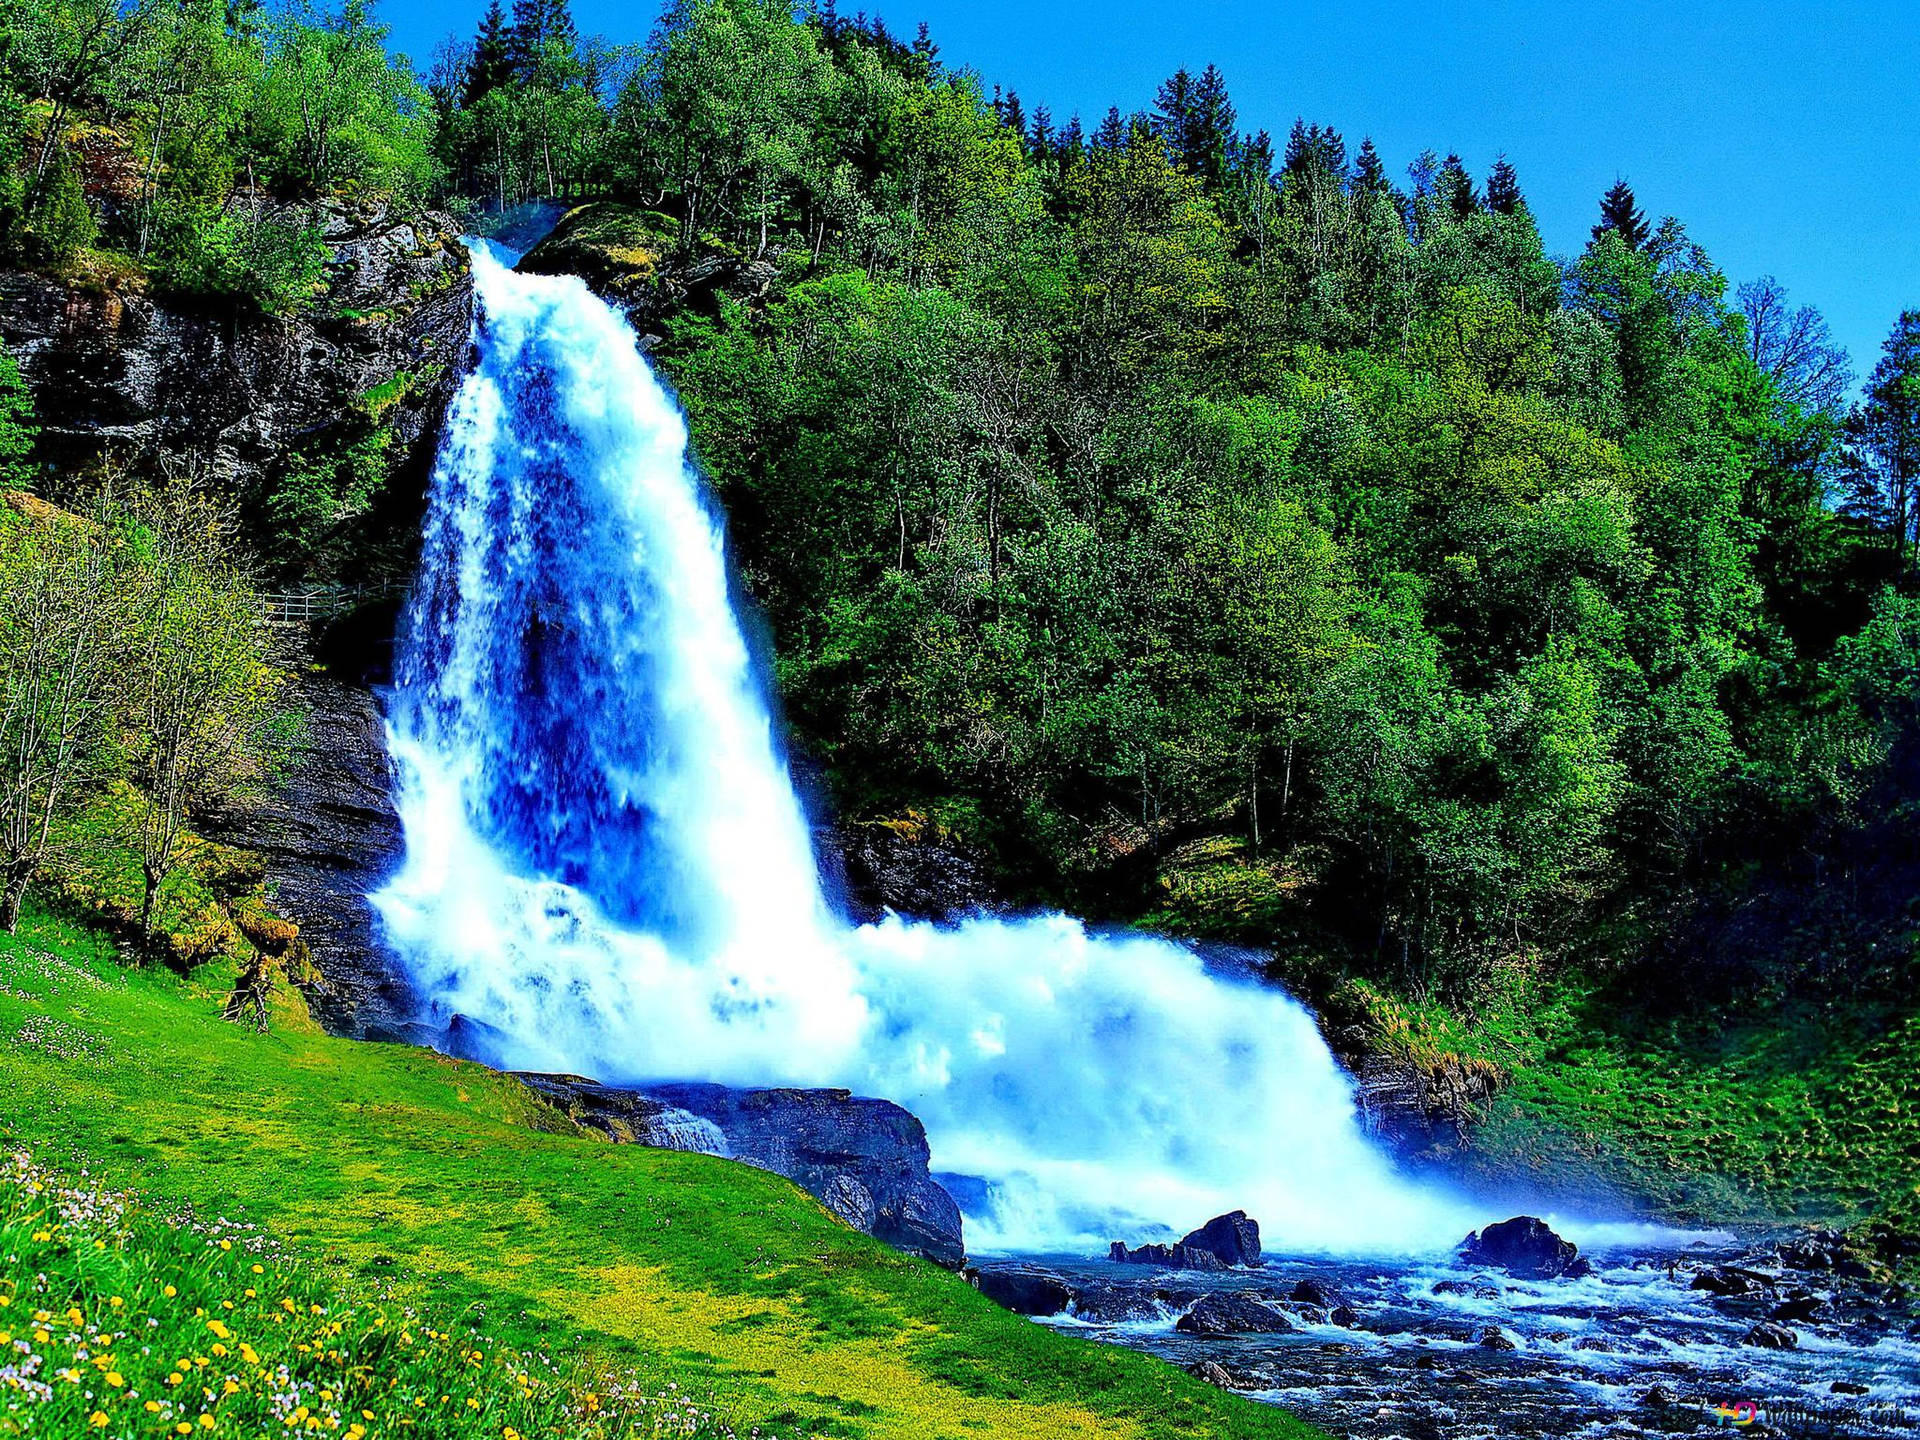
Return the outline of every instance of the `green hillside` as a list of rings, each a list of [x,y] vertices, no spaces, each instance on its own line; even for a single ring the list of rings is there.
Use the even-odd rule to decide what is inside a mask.
[[[136,1191],[148,1207],[106,1252],[134,1260],[61,1262],[54,1240],[10,1245],[0,1284],[22,1326],[30,1303],[54,1313],[120,1284],[129,1305],[153,1304],[163,1337],[184,1326],[177,1353],[209,1341],[185,1302],[221,1285],[206,1273],[203,1241],[157,1221],[188,1203],[197,1223],[255,1224],[290,1251],[255,1288],[340,1317],[349,1338],[411,1305],[461,1375],[465,1345],[510,1361],[468,1405],[456,1389],[441,1410],[430,1361],[374,1344],[349,1371],[369,1398],[419,1388],[423,1407],[379,1406],[338,1389],[331,1406],[373,1434],[501,1435],[519,1404],[550,1420],[549,1434],[627,1434],[588,1409],[620,1395],[685,1396],[688,1404],[640,1410],[643,1434],[883,1437],[1292,1437],[1316,1433],[1285,1414],[1212,1390],[1155,1360],[1047,1331],[1002,1311],[957,1278],[846,1229],[785,1179],[709,1157],[605,1144],[538,1104],[513,1080],[427,1051],[327,1038],[284,991],[268,1034],[220,1020],[224,975],[125,970],[102,939],[38,916],[0,943],[0,1068],[6,1144],[61,1172]],[[84,1379],[118,1405],[98,1433],[155,1435],[202,1423],[117,1398],[148,1383],[162,1397],[177,1349],[162,1342],[122,1363],[124,1388]],[[547,1408],[514,1398],[515,1376],[553,1368],[566,1383]],[[35,1303],[27,1293],[37,1270],[76,1294]],[[209,1433],[249,1403],[244,1391],[216,1404]],[[61,1410],[60,1383],[45,1414],[72,1426],[94,1406]],[[0,1230],[10,1242],[28,1231],[0,1197]]]

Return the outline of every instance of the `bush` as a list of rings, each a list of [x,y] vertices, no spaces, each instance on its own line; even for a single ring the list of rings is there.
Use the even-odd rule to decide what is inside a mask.
[[[156,258],[156,277],[165,290],[206,301],[229,302],[264,315],[289,315],[309,307],[319,293],[328,253],[317,226],[299,212],[275,211],[263,206],[240,206],[218,210],[186,203],[169,206],[162,216]]]

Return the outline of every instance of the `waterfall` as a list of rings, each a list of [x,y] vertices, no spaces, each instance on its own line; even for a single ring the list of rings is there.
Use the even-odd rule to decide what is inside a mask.
[[[1242,1206],[1263,1222],[1271,1248],[1387,1253],[1454,1242],[1473,1220],[1452,1199],[1403,1180],[1362,1136],[1351,1086],[1303,1009],[1276,989],[1214,976],[1188,948],[1152,937],[1099,935],[1062,914],[937,926],[897,917],[852,928],[827,903],[774,720],[730,593],[722,522],[689,460],[685,422],[619,316],[575,279],[519,275],[476,246],[476,364],[456,395],[432,484],[421,575],[402,624],[389,716],[407,858],[376,902],[387,935],[439,1022],[463,1027],[467,1045],[503,1065],[584,1073],[607,1082],[694,1078],[734,1084],[835,1084],[902,1103],[926,1123],[936,1169],[979,1178],[962,1197],[974,1248],[1069,1249]]]

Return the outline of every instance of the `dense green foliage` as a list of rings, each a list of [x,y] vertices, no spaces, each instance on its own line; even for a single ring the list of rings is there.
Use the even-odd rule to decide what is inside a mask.
[[[362,0],[325,15],[296,4],[269,15],[257,5],[197,0],[7,0],[0,4],[0,256],[66,271],[133,266],[170,292],[274,314],[298,310],[314,299],[327,255],[305,201],[334,193],[366,193],[416,201],[426,198],[436,174],[429,148],[435,120],[425,92],[406,65],[391,58]]]
[[[145,1199],[106,1252],[64,1254],[54,1238],[0,1250],[0,1328],[33,1339],[16,1312],[81,1306],[82,1322],[117,1331],[112,1295],[165,1326],[159,1339],[119,1346],[120,1373],[141,1400],[109,1405],[109,1437],[157,1434],[141,1412],[154,1380],[195,1429],[214,1367],[249,1387],[216,1405],[214,1434],[259,1434],[257,1375],[241,1344],[289,1370],[277,1390],[373,1435],[503,1435],[507,1423],[531,1437],[743,1436],[902,1440],[970,1436],[1017,1440],[1303,1440],[1317,1433],[1275,1408],[1223,1393],[1154,1359],[1042,1327],[1002,1310],[959,1278],[852,1231],[780,1176],[703,1155],[608,1143],[545,1106],[514,1079],[414,1047],[354,1043],[318,1034],[291,991],[280,991],[271,1034],[221,1022],[219,1003],[232,977],[224,960],[182,979],[162,969],[129,971],[96,935],[29,913],[18,937],[0,936],[0,1143]],[[76,1291],[64,1305],[30,1298],[35,1270]],[[189,1207],[198,1231],[165,1234],[152,1220]],[[250,1236],[286,1248],[232,1266]],[[180,1357],[205,1359],[178,1388],[164,1380]],[[406,1397],[418,1425],[403,1426],[383,1394]],[[204,1340],[179,1350],[169,1340],[198,1321]],[[446,1406],[492,1419],[460,1427],[438,1410]],[[282,1297],[303,1313],[278,1334]],[[77,1432],[54,1424],[26,1432],[66,1440]],[[298,1349],[338,1323],[319,1355]],[[515,1375],[530,1373],[537,1393],[522,1398]],[[235,1333],[229,1340],[203,1327],[217,1317]],[[0,1228],[14,1216],[0,1184]],[[0,1435],[12,1396],[0,1386]]]
[[[1714,1004],[1862,986],[1897,1003],[1912,990],[1920,787],[1920,311],[1903,315],[1851,407],[1852,370],[1817,314],[1762,277],[1734,289],[1676,219],[1654,219],[1624,180],[1607,191],[1581,254],[1548,256],[1513,165],[1476,178],[1456,155],[1422,154],[1399,181],[1373,146],[1302,121],[1282,144],[1242,130],[1218,70],[1170,77],[1149,111],[1062,122],[868,21],[772,0],[674,0],[646,45],[617,48],[579,35],[562,0],[498,2],[417,81],[359,3],[328,14],[158,0],[0,0],[0,240],[20,262],[99,274],[124,265],[175,291],[275,313],[307,305],[325,276],[314,206],[342,194],[508,214],[525,201],[595,199],[562,229],[594,250],[592,279],[647,312],[728,515],[745,581],[769,617],[781,691],[801,743],[855,817],[925,813],[1033,897],[1268,947],[1311,986],[1358,974],[1403,994],[1492,1013],[1535,977]],[[292,557],[383,482],[385,433],[370,422],[290,463],[257,542]],[[18,465],[26,421],[0,372],[0,466]]]

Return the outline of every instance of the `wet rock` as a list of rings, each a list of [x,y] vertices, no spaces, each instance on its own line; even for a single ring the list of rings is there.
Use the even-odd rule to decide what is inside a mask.
[[[1344,1304],[1335,1307],[1329,1314],[1329,1319],[1332,1324],[1345,1328],[1358,1328],[1361,1323],[1360,1313],[1352,1307]]]
[[[1775,1321],[1802,1323],[1810,1322],[1828,1310],[1828,1304],[1824,1297],[1811,1294],[1803,1294],[1790,1297],[1772,1309],[1770,1318]]]
[[[1577,1247],[1557,1234],[1542,1220],[1529,1216],[1519,1216],[1488,1227],[1467,1237],[1460,1245],[1461,1257],[1468,1263],[1500,1269],[1522,1278],[1543,1279],[1562,1276],[1577,1260]]]
[[[1212,1360],[1203,1360],[1191,1368],[1190,1373],[1204,1382],[1222,1389],[1230,1389],[1234,1387],[1233,1378],[1227,1370],[1217,1362]]]
[[[1284,1313],[1269,1303],[1245,1295],[1227,1294],[1209,1294],[1201,1297],[1176,1323],[1175,1329],[1186,1334],[1201,1336],[1294,1332],[1295,1326]]]
[[[1087,1285],[1075,1289],[1070,1310],[1075,1317],[1093,1324],[1122,1324],[1158,1319],[1163,1313],[1156,1294],[1113,1286]]]
[[[1329,1309],[1342,1304],[1342,1298],[1338,1291],[1317,1278],[1305,1278],[1296,1283],[1288,1294],[1290,1299]]]
[[[1755,1325],[1743,1336],[1741,1343],[1761,1348],[1784,1350],[1798,1348],[1798,1337],[1794,1331],[1779,1323],[1766,1321]]]
[[[1194,1248],[1182,1243],[1169,1245],[1156,1243],[1130,1248],[1121,1241],[1117,1240],[1110,1243],[1108,1259],[1113,1262],[1205,1271],[1224,1271],[1228,1264],[1210,1250]]]
[[[1594,1337],[1584,1337],[1574,1342],[1573,1348],[1578,1351],[1585,1351],[1605,1353],[1613,1353],[1616,1347],[1607,1341]]]
[[[1216,1256],[1227,1266],[1256,1267],[1261,1263],[1261,1238],[1258,1224],[1241,1209],[1211,1218],[1205,1225],[1184,1236],[1180,1245],[1190,1250],[1206,1251]]]
[[[982,1294],[1016,1314],[1038,1317],[1046,1317],[1063,1313],[1074,1300],[1074,1293],[1064,1278],[1049,1270],[1036,1266],[1008,1266],[982,1270],[978,1276],[978,1287]]]
[[[1710,1293],[1720,1296],[1737,1296],[1760,1292],[1770,1287],[1766,1276],[1736,1266],[1726,1265],[1704,1269],[1697,1273],[1691,1285],[1692,1290]]]
[[[874,923],[889,911],[945,923],[973,914],[1002,911],[1006,904],[984,859],[934,823],[913,812],[895,819],[842,825],[821,836],[820,853],[838,864],[837,886],[850,917],[860,923]]]
[[[1861,1383],[1845,1380],[1835,1380],[1829,1387],[1830,1393],[1838,1395],[1861,1396],[1869,1393],[1870,1387]]]
[[[1499,1286],[1486,1282],[1455,1279],[1444,1279],[1433,1284],[1434,1295],[1455,1295],[1484,1300],[1498,1300],[1503,1293]]]
[[[1643,1406],[1653,1409],[1664,1409],[1674,1405],[1674,1395],[1663,1386],[1655,1385],[1648,1390],[1641,1400]]]
[[[1494,1351],[1509,1352],[1518,1350],[1517,1343],[1496,1326],[1490,1326],[1483,1331],[1478,1342],[1482,1348]]]

